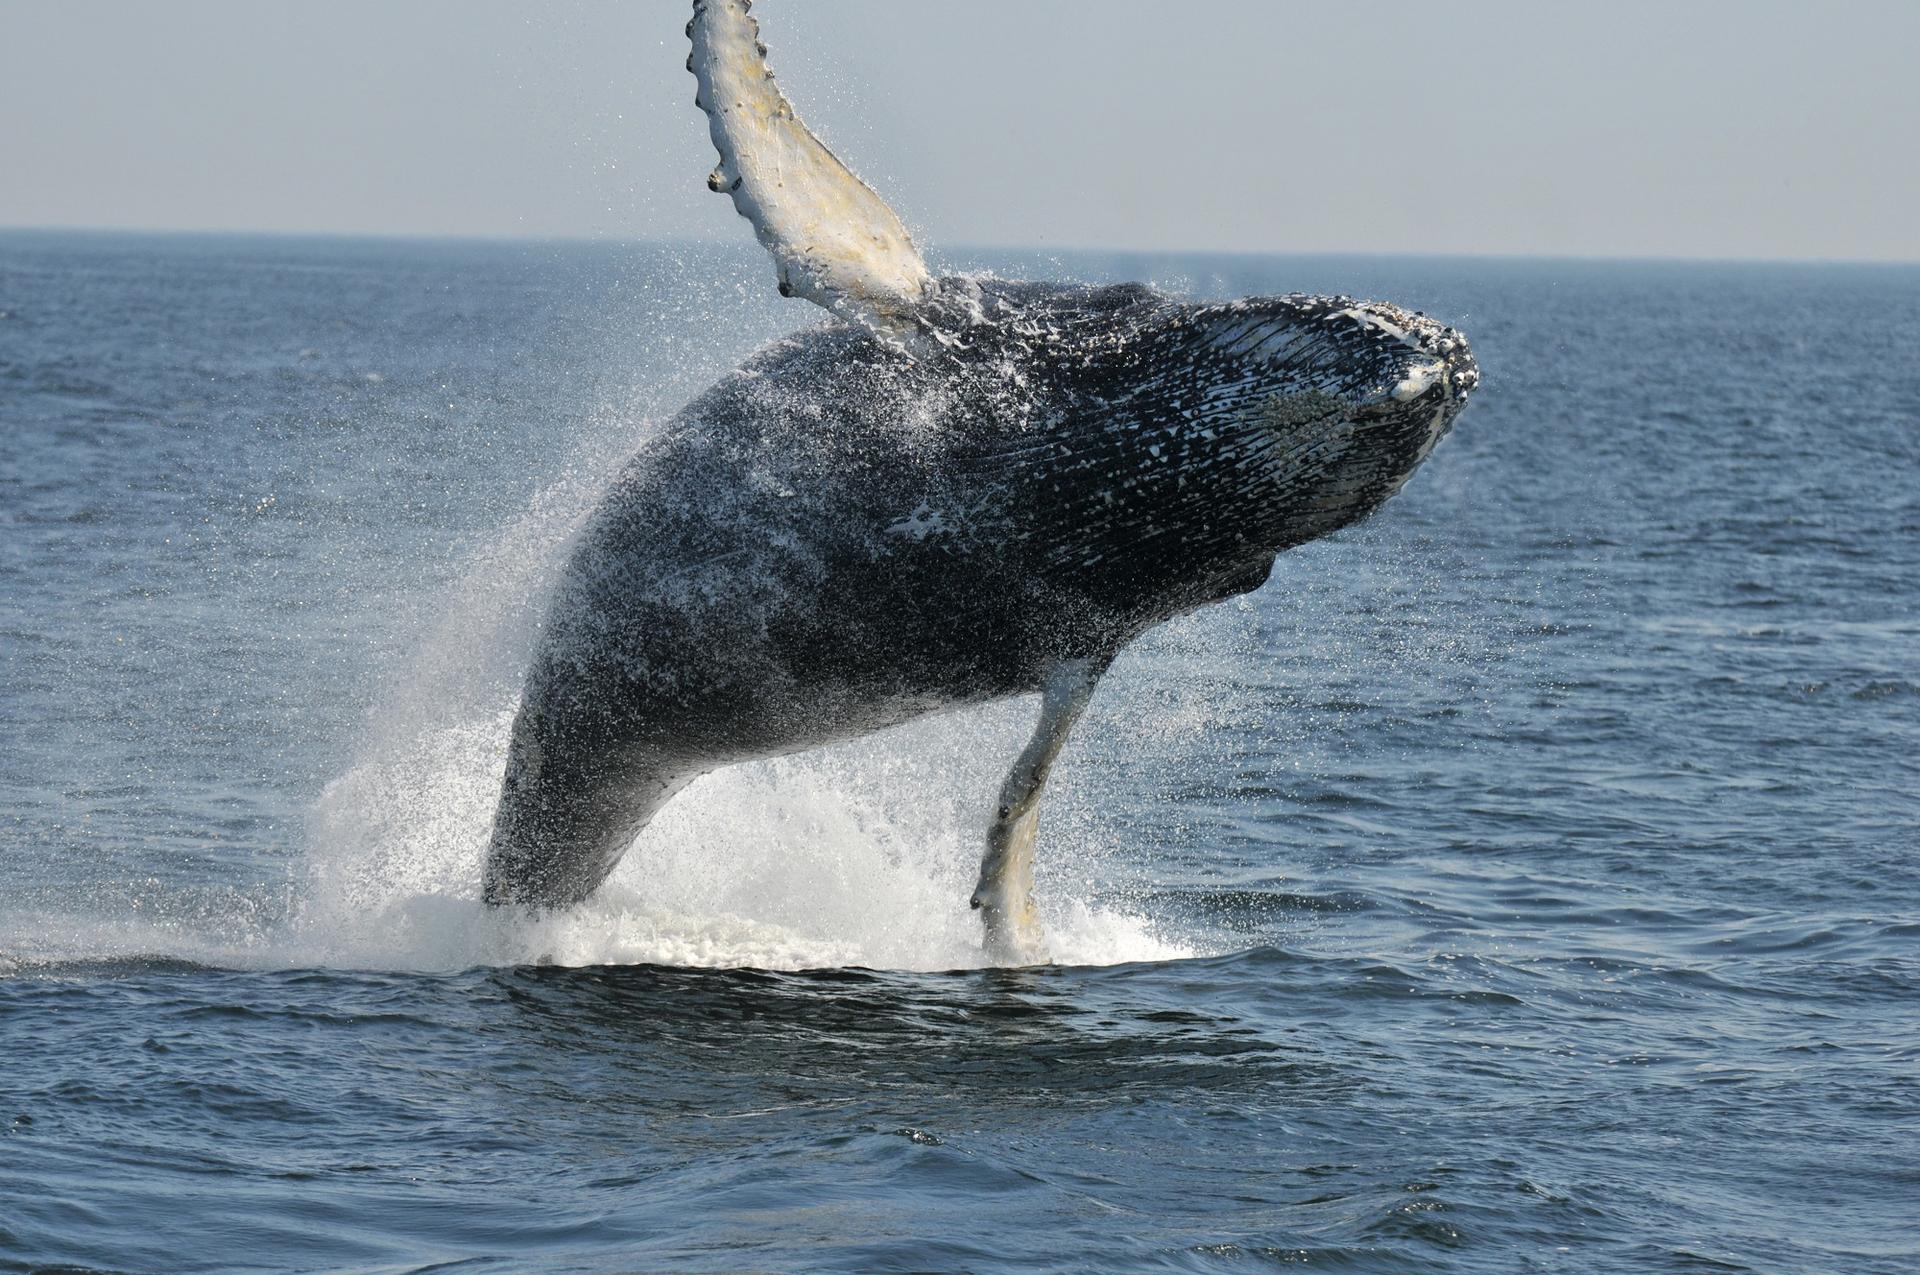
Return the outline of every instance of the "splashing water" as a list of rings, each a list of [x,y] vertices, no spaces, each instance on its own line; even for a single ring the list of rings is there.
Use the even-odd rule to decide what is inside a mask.
[[[584,905],[535,919],[487,908],[479,899],[480,867],[502,778],[520,678],[545,592],[577,530],[626,455],[602,441],[586,448],[564,477],[479,553],[447,597],[441,624],[411,659],[372,721],[355,764],[327,785],[311,813],[306,881],[282,939],[281,960],[346,967],[442,969],[514,964],[654,964],[792,969],[845,966],[922,970],[974,967],[984,962],[979,919],[969,907],[992,797],[1032,724],[1032,698],[922,720],[863,740],[710,773],[676,796],[643,831],[609,880]],[[1151,920],[1095,901],[1097,821],[1088,819],[1089,794],[1071,793],[1043,826],[1043,854],[1054,879],[1078,885],[1042,900],[1056,962],[1091,965],[1191,957],[1194,947],[1159,934]],[[1143,721],[1164,720],[1164,739],[1190,738],[1195,705],[1158,695],[1130,713],[1137,743]]]
[[[723,769],[694,782],[659,813],[600,892],[575,910],[531,920],[493,913],[478,901],[478,869],[502,772],[511,714],[421,731],[409,749],[361,764],[329,786],[320,803],[311,893],[295,924],[295,946],[311,944],[318,964],[440,968],[546,961],[567,965],[645,963],[790,969],[851,965],[919,970],[981,965],[980,924],[966,903],[977,870],[979,834],[1000,759],[1017,749],[1026,716],[1012,705],[930,721],[813,753]],[[1144,919],[1068,896],[1049,909],[1056,960],[1075,965],[1190,956],[1190,948],[1158,937]]]

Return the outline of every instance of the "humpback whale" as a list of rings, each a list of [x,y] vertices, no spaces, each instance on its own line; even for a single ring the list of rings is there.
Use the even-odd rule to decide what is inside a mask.
[[[1050,769],[1117,652],[1159,622],[1260,587],[1279,553],[1365,518],[1397,491],[1452,425],[1479,377],[1465,338],[1440,322],[1386,303],[1305,294],[1198,303],[1136,284],[1086,286],[935,275],[896,215],[806,128],[772,76],[748,0],[694,0],[689,61],[719,158],[708,185],[730,197],[774,259],[780,293],[820,304],[833,317],[764,349],[685,406],[620,472],[577,537],[547,612],[516,717],[483,880],[488,903],[554,910],[580,902],[601,883],[656,811],[692,779],[721,766],[803,750],[962,706],[1038,692],[1039,720],[999,790],[974,894],[989,959],[1006,964],[1045,961],[1046,941],[1032,894],[1038,809]]]

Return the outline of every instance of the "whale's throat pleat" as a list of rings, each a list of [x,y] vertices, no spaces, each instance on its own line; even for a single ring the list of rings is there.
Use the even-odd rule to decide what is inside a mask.
[[[1285,540],[1285,503],[1306,501],[1324,469],[1336,462],[1349,435],[1344,402],[1320,391],[1270,395],[1251,390],[1243,396],[1218,398],[1203,415],[1177,397],[1116,405],[1099,404],[1049,427],[1035,444],[982,458],[1004,465],[1015,529],[1008,541],[1042,578],[1061,581],[1116,612],[1156,618],[1257,586]]]

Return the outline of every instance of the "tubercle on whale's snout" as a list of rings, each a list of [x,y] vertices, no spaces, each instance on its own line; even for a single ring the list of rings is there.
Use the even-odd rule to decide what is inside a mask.
[[[1452,427],[1479,383],[1480,373],[1466,338],[1457,330],[1420,312],[1383,302],[1352,303],[1335,314],[1365,329],[1367,341],[1387,353],[1376,391],[1355,404],[1350,419],[1374,432],[1385,462],[1399,471],[1376,492],[1375,507],[1401,488]]]
[[[1481,374],[1464,334],[1419,311],[1410,311],[1388,302],[1354,302],[1334,312],[1333,318],[1350,320],[1388,348],[1405,351],[1400,367],[1401,373],[1384,391],[1383,398],[1394,404],[1407,404],[1425,396],[1436,383],[1443,387],[1444,397],[1458,406],[1477,388]]]
[[[1466,338],[1459,331],[1422,313],[1384,302],[1358,302],[1334,311],[1335,321],[1350,321],[1362,330],[1362,341],[1378,360],[1372,390],[1352,402],[1348,418],[1365,432],[1367,461],[1382,480],[1370,485],[1371,495],[1359,502],[1362,518],[1402,488],[1454,426],[1479,381],[1479,371]]]
[[[1479,373],[1464,334],[1423,313],[1386,302],[1357,300],[1351,297],[1290,294],[1201,306],[1190,314],[1208,359],[1239,367],[1242,376],[1278,375],[1295,382],[1313,382],[1360,407],[1376,404],[1402,404],[1423,398],[1435,383],[1444,384],[1447,397],[1462,400],[1478,386]]]

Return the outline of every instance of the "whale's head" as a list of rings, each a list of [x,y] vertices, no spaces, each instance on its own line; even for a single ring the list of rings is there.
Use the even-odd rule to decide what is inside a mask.
[[[1402,487],[1448,432],[1480,378],[1465,337],[1440,322],[1393,305],[1338,297],[1293,295],[1196,304],[1133,286],[1092,291],[1079,305],[1086,318],[1059,325],[1051,356],[1070,369],[1075,399],[1061,429],[1067,459],[1050,475],[1059,489],[1062,471],[1088,483],[1084,498],[1071,501],[1088,528],[1059,552],[1078,555],[1101,593],[1134,598],[1136,611],[1170,613],[1255,586],[1265,578],[1276,553],[1364,519]]]
[[[1322,296],[1292,295],[1192,307],[1170,343],[1190,356],[1191,383],[1175,394],[1190,430],[1227,432],[1254,454],[1259,480],[1245,495],[1258,537],[1279,550],[1334,531],[1371,514],[1403,486],[1451,427],[1480,381],[1478,369],[1464,335],[1438,321],[1392,304]]]

